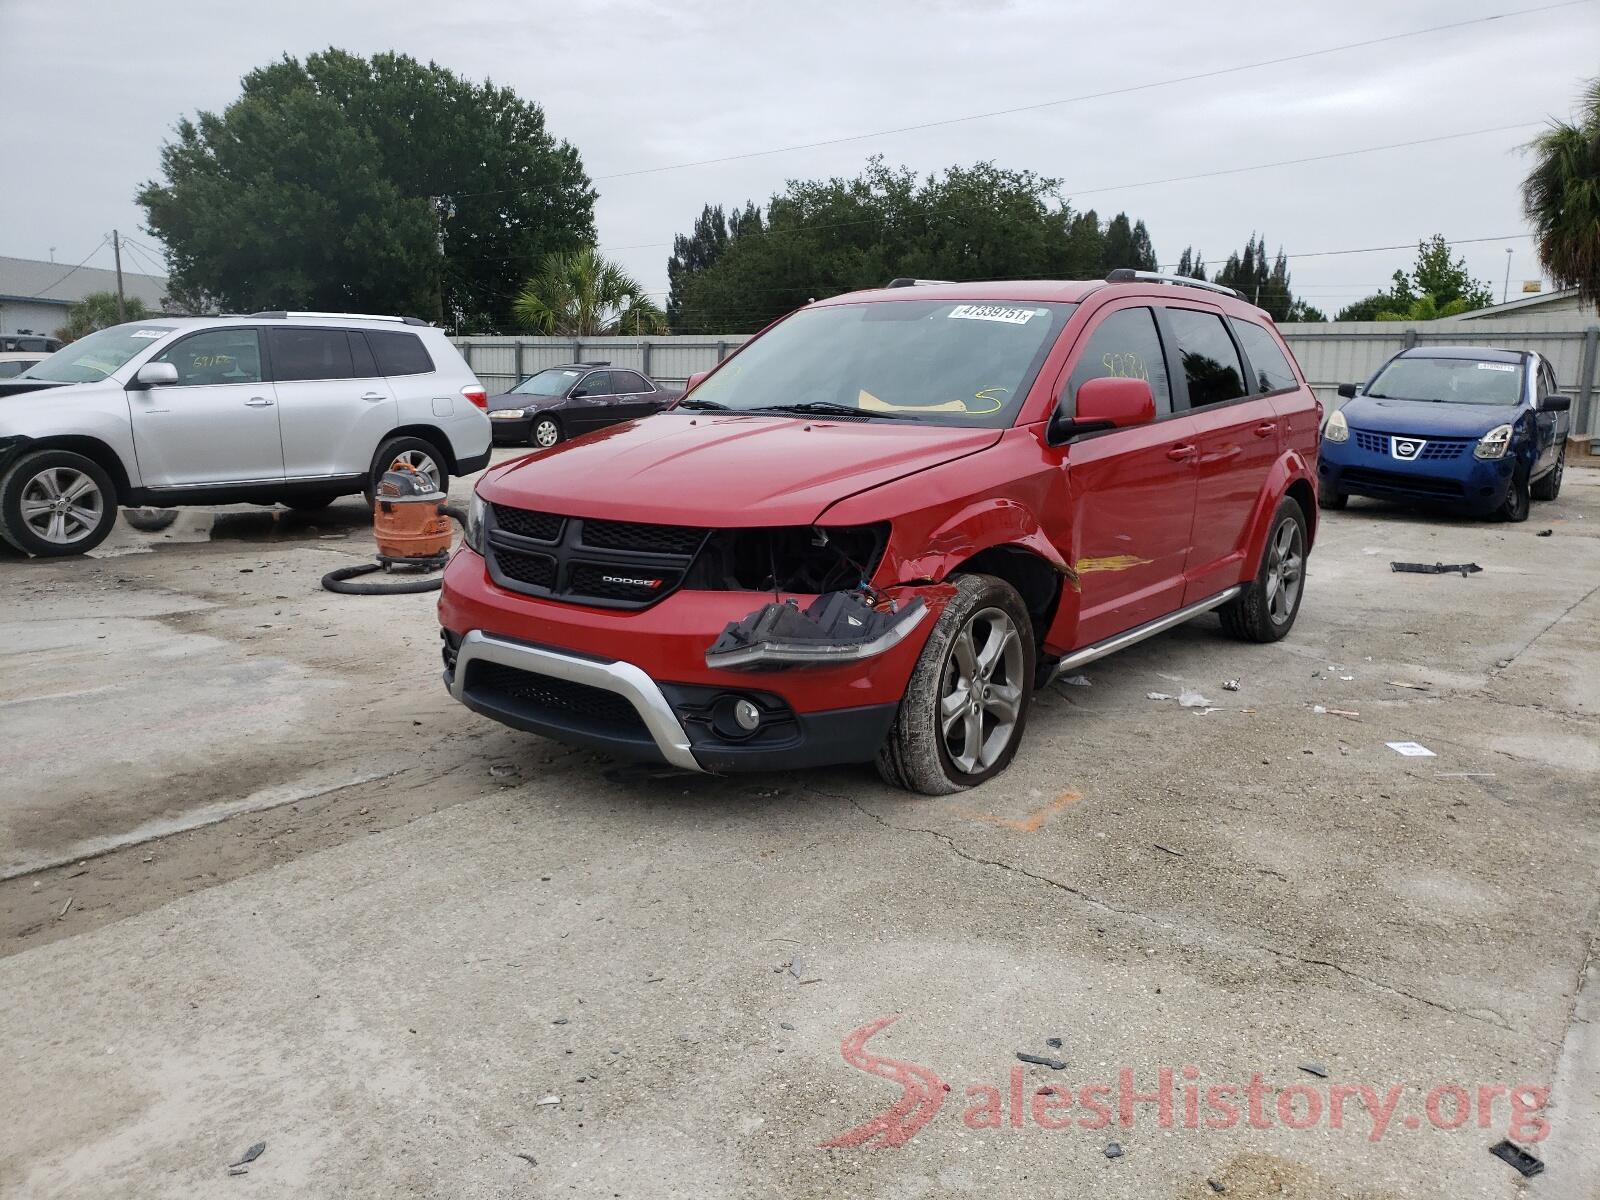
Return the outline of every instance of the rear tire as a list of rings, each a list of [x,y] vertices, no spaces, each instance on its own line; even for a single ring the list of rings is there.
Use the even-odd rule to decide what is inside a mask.
[[[308,513],[324,510],[340,497],[333,495],[323,495],[319,496],[298,496],[285,499],[281,502],[290,509],[297,512]]]
[[[1323,489],[1319,491],[1318,502],[1320,508],[1330,510],[1342,510],[1346,508],[1349,500],[1348,494],[1330,489]]]
[[[1308,541],[1306,515],[1294,498],[1285,497],[1276,510],[1255,578],[1240,595],[1219,609],[1224,630],[1233,637],[1246,641],[1268,643],[1283,639],[1293,626],[1303,594]]]
[[[1504,501],[1496,512],[1499,519],[1513,523],[1525,522],[1529,517],[1531,505],[1531,494],[1527,478],[1517,471],[1513,476]]]
[[[433,443],[414,437],[402,436],[390,438],[381,444],[373,459],[364,493],[369,504],[373,502],[379,484],[383,475],[397,458],[403,458],[433,479],[441,492],[448,492],[449,481],[447,459]]]
[[[1565,454],[1564,444],[1559,453],[1555,466],[1530,487],[1531,498],[1542,501],[1554,501],[1559,495],[1564,474]]]
[[[0,481],[0,533],[16,548],[41,558],[83,554],[99,545],[110,534],[118,514],[116,489],[107,472],[89,458],[66,450],[43,450],[24,455]]]
[[[178,516],[178,509],[148,507],[139,507],[123,509],[123,518],[129,526],[142,532],[158,532],[167,528],[174,524]]]
[[[995,777],[1009,765],[1020,745],[1033,692],[1037,657],[1030,617],[1017,592],[1005,581],[986,575],[967,575],[954,580],[958,592],[940,614],[913,671],[894,722],[876,763],[880,774],[891,785],[931,796],[955,793]]]

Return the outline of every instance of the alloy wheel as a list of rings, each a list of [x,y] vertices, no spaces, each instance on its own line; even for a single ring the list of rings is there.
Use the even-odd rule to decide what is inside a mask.
[[[1270,544],[1265,583],[1265,596],[1269,614],[1274,623],[1281,625],[1293,615],[1302,584],[1305,559],[1303,535],[1299,524],[1292,516],[1283,520],[1275,531]]]
[[[941,736],[952,764],[963,774],[978,774],[996,764],[1015,737],[1023,701],[1024,669],[1022,640],[1012,618],[999,608],[982,609],[970,617],[952,643],[945,665],[939,716]]]
[[[396,456],[396,460],[402,462],[427,476],[437,489],[441,483],[439,468],[430,455],[422,451],[416,450],[410,450],[402,452]]]
[[[99,486],[91,476],[71,467],[62,466],[43,469],[23,486],[20,498],[21,518],[32,532],[43,540],[58,545],[70,545],[88,537],[97,529],[104,515],[105,499]]]

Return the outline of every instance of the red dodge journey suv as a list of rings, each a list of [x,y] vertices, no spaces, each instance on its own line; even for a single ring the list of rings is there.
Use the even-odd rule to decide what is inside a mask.
[[[671,411],[607,428],[488,470],[477,485],[464,546],[447,567],[439,605],[447,686],[468,707],[513,727],[574,744],[697,771],[771,770],[874,760],[889,782],[927,794],[951,793],[996,776],[1018,751],[1034,691],[1053,677],[1212,609],[1231,635],[1259,643],[1281,639],[1295,622],[1315,526],[1319,405],[1267,315],[1224,287],[1121,270],[1102,282],[937,283],[908,280],[811,304],[774,324],[699,381]]]

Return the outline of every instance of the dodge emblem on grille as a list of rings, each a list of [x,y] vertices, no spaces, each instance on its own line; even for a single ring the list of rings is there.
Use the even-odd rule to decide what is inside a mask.
[[[610,575],[605,575],[601,577],[604,583],[625,585],[653,589],[659,588],[663,581],[659,579],[636,578]]]
[[[1392,438],[1392,453],[1396,459],[1410,461],[1417,459],[1426,443],[1420,440],[1397,438]]]

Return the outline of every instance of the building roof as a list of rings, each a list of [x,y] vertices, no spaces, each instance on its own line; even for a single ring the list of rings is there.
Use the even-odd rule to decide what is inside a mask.
[[[0,302],[22,302],[67,306],[80,301],[90,293],[116,290],[116,274],[114,270],[19,258],[0,256]],[[151,309],[158,309],[167,292],[167,277],[135,273],[126,269],[125,255],[124,295],[141,300]]]
[[[1528,315],[1531,311],[1554,306],[1561,310],[1580,311],[1583,307],[1578,299],[1579,293],[1578,288],[1569,288],[1520,297],[1516,300],[1442,318],[1451,321],[1462,321],[1518,315]]]

